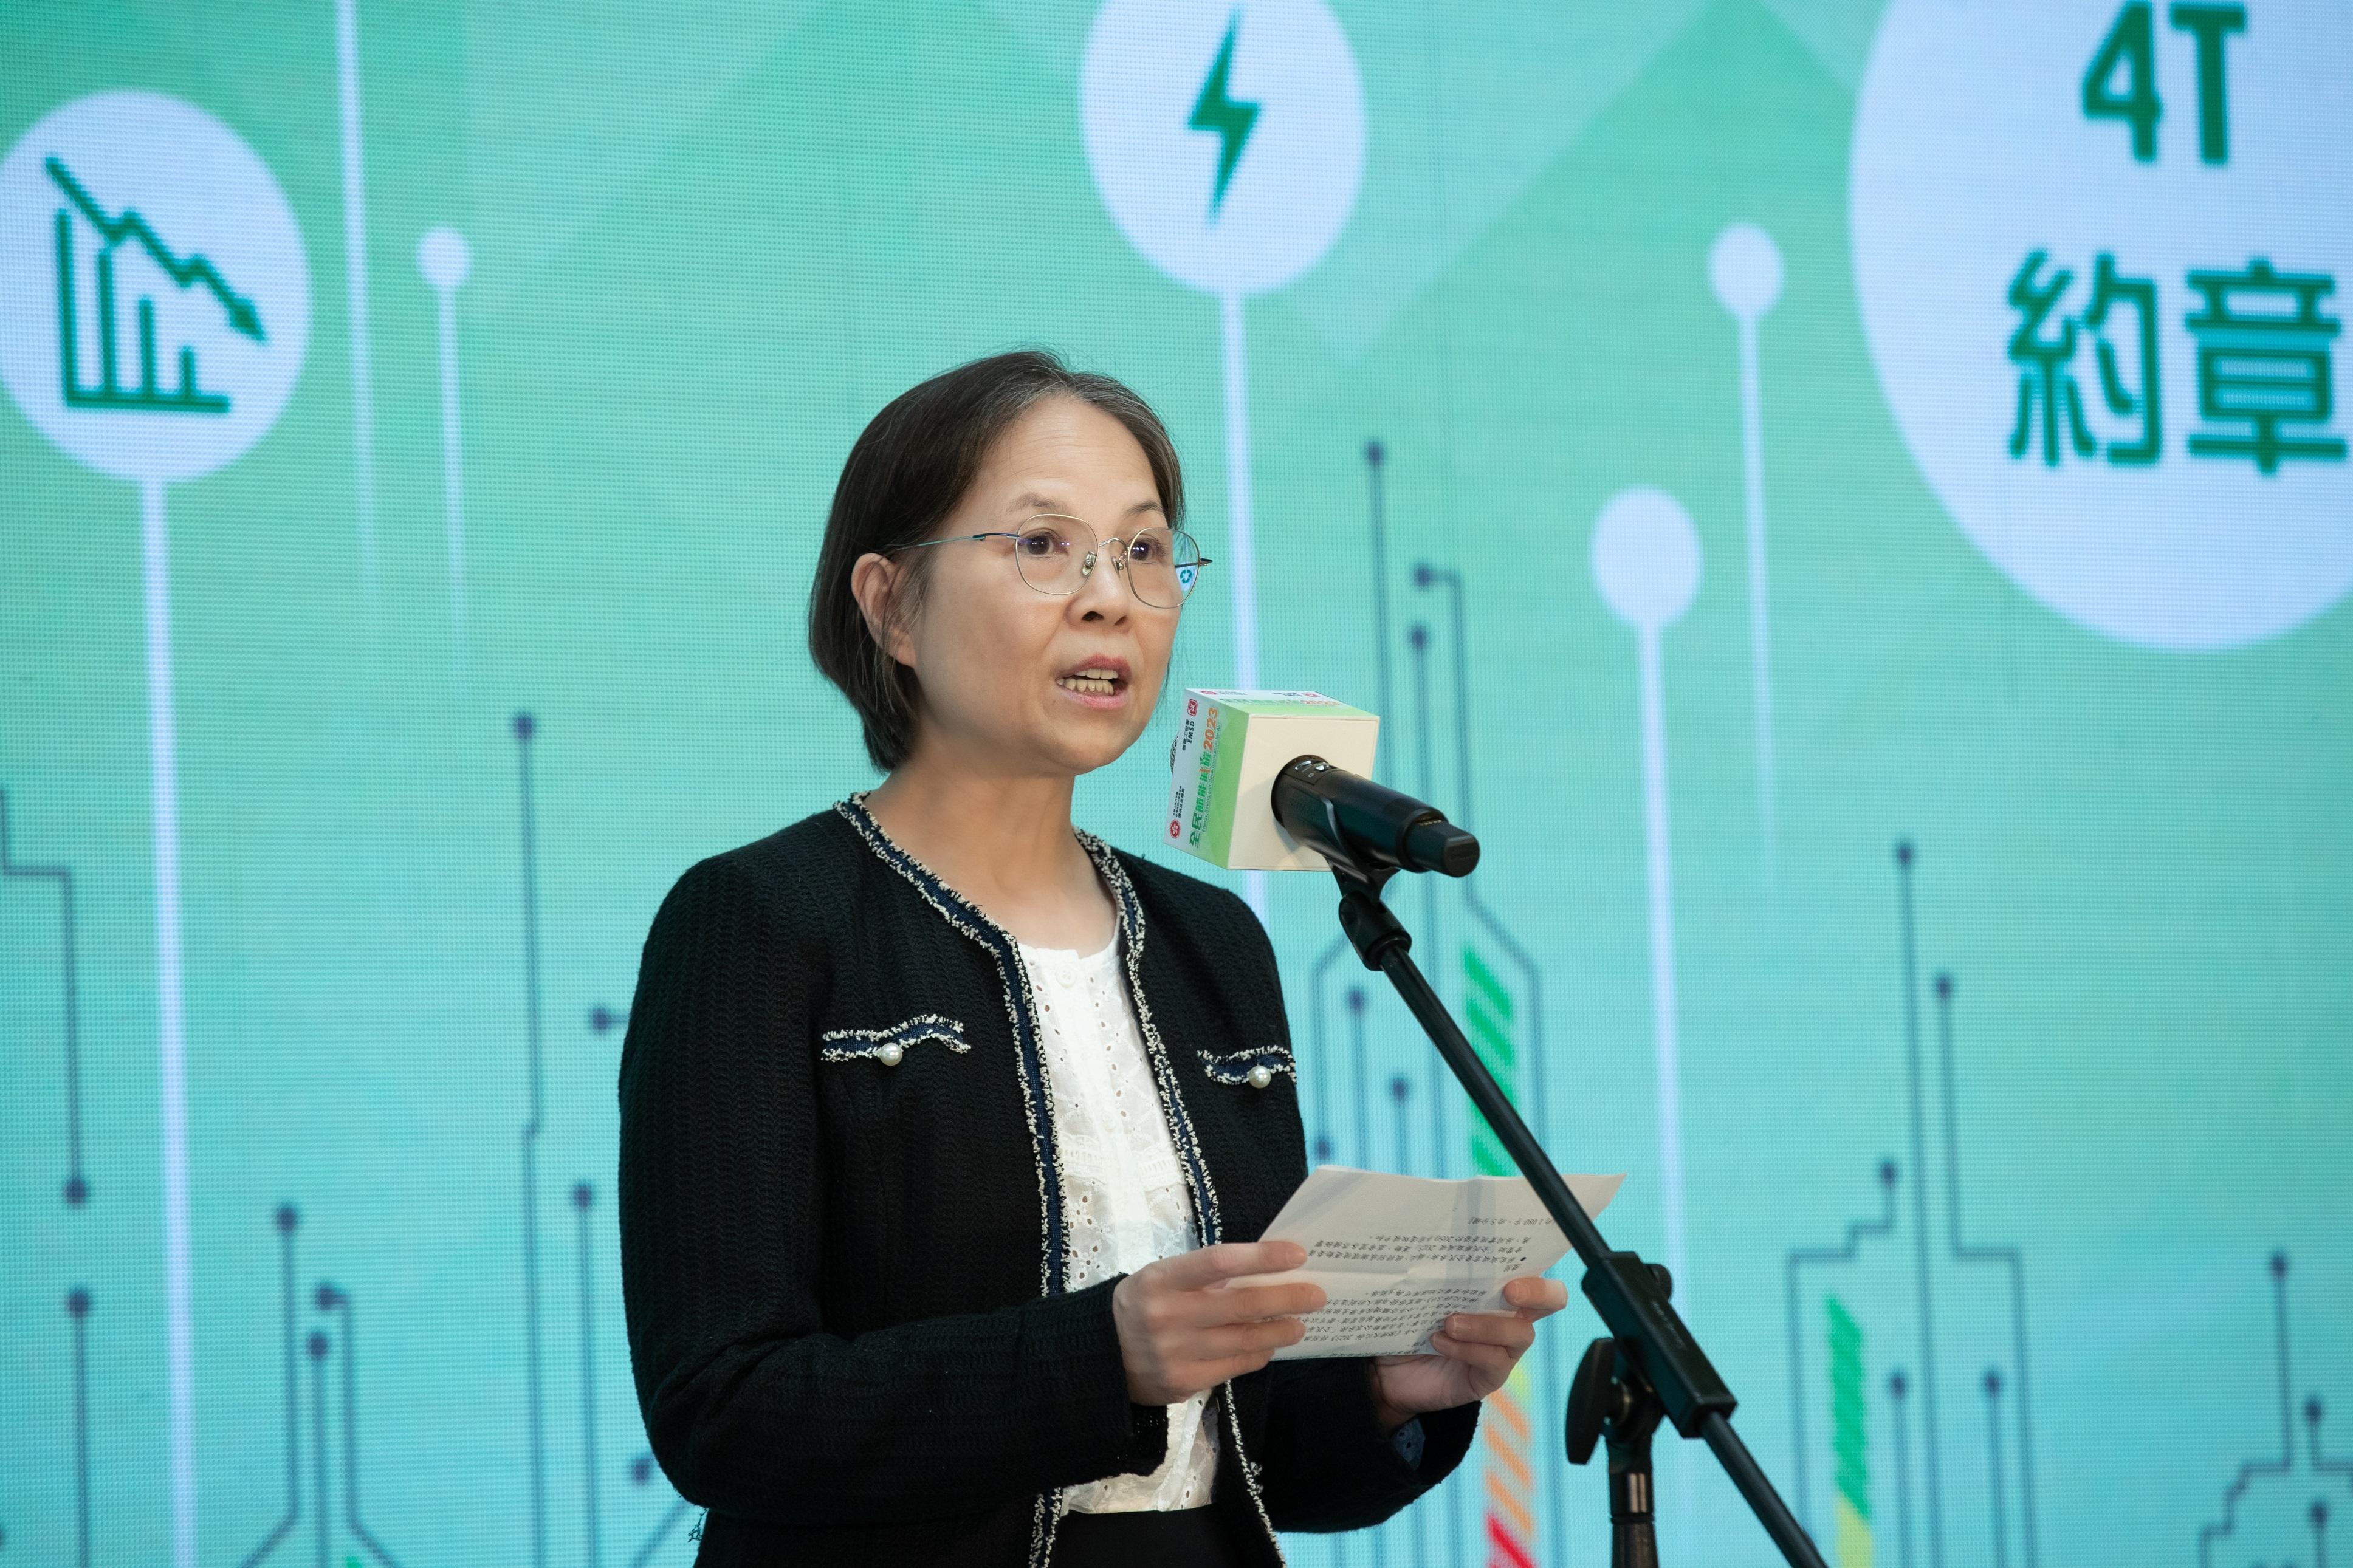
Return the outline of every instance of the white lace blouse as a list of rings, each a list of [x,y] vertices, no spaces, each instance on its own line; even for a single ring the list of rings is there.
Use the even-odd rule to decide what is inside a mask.
[[[1036,1002],[1042,1050],[1054,1105],[1054,1122],[1071,1234],[1067,1287],[1074,1290],[1200,1246],[1197,1219],[1121,973],[1116,941],[1095,954],[1019,945]],[[1059,1510],[1093,1513],[1200,1507],[1209,1503],[1218,1450],[1211,1389],[1167,1407],[1168,1453],[1150,1475],[1124,1474],[1060,1489]]]

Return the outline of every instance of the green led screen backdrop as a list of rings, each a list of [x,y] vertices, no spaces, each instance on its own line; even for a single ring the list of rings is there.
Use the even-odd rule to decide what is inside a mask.
[[[649,915],[681,870],[871,784],[849,709],[811,670],[800,628],[827,500],[849,443],[889,395],[962,358],[1035,342],[1133,381],[1172,424],[1212,573],[1178,639],[1178,683],[1317,688],[1385,714],[1378,769],[1482,835],[1475,876],[1392,889],[1446,998],[1564,1166],[1630,1173],[1607,1232],[1674,1268],[1684,1309],[1738,1393],[1746,1436],[1839,1565],[2316,1564],[2353,1547],[2353,469],[2344,329],[2353,256],[2353,12],[2337,4],[1778,0],[1513,6],[1331,0],[403,5],[382,0],[144,4],[9,5],[0,120],[0,1564],[633,1565],[687,1562],[695,1519],[647,1452],[628,1374],[612,1208],[617,1055]],[[1257,889],[1282,962],[1316,1159],[1459,1177],[1500,1158],[1398,1006],[1338,947],[1326,882],[1275,876]],[[1567,1564],[1606,1552],[1603,1477],[1558,1462],[1564,1380],[1594,1326],[1581,1308],[1553,1321],[1449,1484],[1376,1532],[1285,1542],[1308,1564]],[[1770,1550],[1705,1456],[1676,1444],[1660,1464],[1667,1561],[1763,1564]],[[1082,824],[1155,857],[1173,703],[1126,760],[1081,785]]]

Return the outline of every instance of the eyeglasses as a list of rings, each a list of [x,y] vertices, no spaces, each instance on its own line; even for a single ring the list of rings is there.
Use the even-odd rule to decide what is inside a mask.
[[[1201,568],[1210,564],[1189,534],[1164,527],[1143,528],[1128,537],[1100,540],[1082,520],[1057,514],[1041,514],[1029,519],[1018,529],[959,535],[893,547],[882,553],[953,542],[1004,538],[1013,541],[1012,558],[1021,580],[1032,589],[1050,595],[1067,596],[1079,592],[1106,548],[1116,546],[1108,558],[1113,570],[1124,574],[1140,602],[1159,608],[1179,608],[1196,585]]]

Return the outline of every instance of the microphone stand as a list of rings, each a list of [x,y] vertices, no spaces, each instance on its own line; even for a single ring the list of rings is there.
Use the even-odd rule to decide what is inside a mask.
[[[1572,1387],[1567,1415],[1567,1447],[1571,1462],[1584,1464],[1605,1436],[1609,1444],[1613,1568],[1657,1568],[1650,1438],[1663,1417],[1683,1438],[1703,1437],[1791,1568],[1824,1568],[1823,1558],[1729,1422],[1736,1402],[1672,1304],[1667,1271],[1628,1251],[1612,1250],[1409,955],[1410,937],[1380,896],[1398,868],[1362,865],[1339,843],[1317,834],[1314,846],[1328,859],[1341,891],[1339,923],[1366,966],[1386,974],[1586,1266],[1581,1288],[1612,1335],[1589,1346]]]

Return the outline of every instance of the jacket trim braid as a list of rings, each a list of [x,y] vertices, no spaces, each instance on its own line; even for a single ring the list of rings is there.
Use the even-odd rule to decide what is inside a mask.
[[[1173,1136],[1193,1193],[1204,1246],[1222,1241],[1221,1212],[1189,1114],[1176,1089],[1166,1049],[1154,1022],[1140,978],[1145,925],[1140,906],[1124,869],[1103,841],[1082,831],[1078,836],[1110,890],[1118,911],[1125,980]]]
[[[1110,889],[1119,911],[1127,986],[1173,1134],[1194,1190],[1204,1245],[1214,1245],[1222,1239],[1222,1223],[1217,1195],[1166,1048],[1154,1022],[1140,975],[1145,921],[1127,873],[1109,847],[1097,837],[1082,830],[1077,835]],[[1277,1534],[1262,1496],[1260,1466],[1250,1457],[1243,1440],[1232,1380],[1220,1384],[1220,1403],[1239,1470],[1279,1563],[1284,1560]]]
[[[835,806],[877,857],[908,881],[941,917],[987,952],[995,963],[1017,1046],[1017,1067],[1038,1176],[1041,1223],[1040,1290],[1045,1297],[1064,1293],[1066,1229],[1062,1205],[1063,1176],[1053,1142],[1050,1089],[1035,1032],[1036,1004],[1013,936],[890,838],[864,805],[865,792],[859,792]],[[1053,1490],[1033,1496],[1029,1568],[1047,1568],[1058,1521]]]

